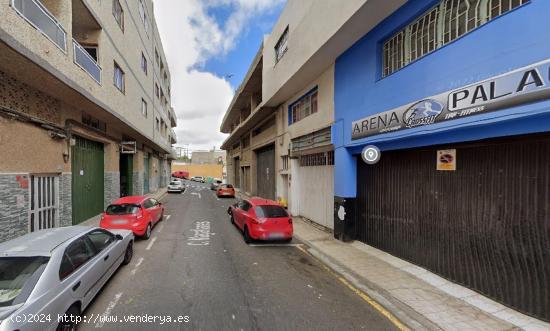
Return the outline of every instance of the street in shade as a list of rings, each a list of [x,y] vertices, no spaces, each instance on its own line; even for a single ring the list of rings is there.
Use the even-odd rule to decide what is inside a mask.
[[[105,211],[100,222],[103,228],[78,226],[38,231],[0,245],[3,289],[0,293],[0,313],[3,320],[0,330],[90,330],[100,328],[108,330],[170,330],[191,329],[214,330],[279,330],[302,329],[314,330],[359,329],[391,330],[397,328],[392,322],[337,280],[318,260],[303,252],[304,245],[292,237],[292,219],[278,203],[262,198],[239,200],[232,197],[223,197],[204,183],[188,182],[183,193],[167,194],[159,201],[146,197],[125,197],[113,202]]]

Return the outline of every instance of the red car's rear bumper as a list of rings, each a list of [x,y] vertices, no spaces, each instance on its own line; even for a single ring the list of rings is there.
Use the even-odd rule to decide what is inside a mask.
[[[147,224],[144,222],[128,221],[128,223],[126,224],[113,224],[109,222],[100,221],[100,227],[106,229],[120,229],[129,230],[133,232],[135,236],[141,236],[145,235],[147,227]],[[138,224],[134,226],[135,223],[139,223]]]
[[[256,240],[287,240],[292,238],[293,234],[293,228],[291,224],[288,224],[288,226],[280,227],[271,227],[273,226],[266,227],[259,224],[252,224],[249,228],[249,233],[252,238]]]

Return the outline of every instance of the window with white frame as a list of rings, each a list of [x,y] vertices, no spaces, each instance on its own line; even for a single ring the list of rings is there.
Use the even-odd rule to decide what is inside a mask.
[[[114,16],[117,23],[122,30],[123,32],[124,30],[124,11],[121,5],[119,0],[113,0],[113,16]]]
[[[59,226],[59,176],[55,175],[32,175],[30,178],[30,200],[29,231],[32,232]]]
[[[280,60],[284,55],[288,49],[288,43],[289,27],[287,26],[280,38],[275,46],[276,63],[277,62],[281,61]]]
[[[442,0],[439,4],[429,10],[416,20],[389,38],[383,45],[383,65],[382,76],[387,76],[399,70],[410,63],[455,40],[495,18],[531,1],[529,0]]]
[[[141,112],[144,117],[147,117],[148,110],[147,109],[147,102],[143,99],[142,98],[141,107]]]
[[[144,28],[147,33],[149,32],[149,25],[147,17],[147,15],[145,7],[143,0],[139,0],[139,12],[143,25],[144,23]]]
[[[289,106],[289,125],[297,122],[317,112],[318,110],[318,89],[316,88],[311,91]]]
[[[120,91],[124,93],[125,91],[125,74],[124,72],[116,62],[114,62],[114,84]]]

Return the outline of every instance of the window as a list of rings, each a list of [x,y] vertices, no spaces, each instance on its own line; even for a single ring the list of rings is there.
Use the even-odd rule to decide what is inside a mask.
[[[0,307],[13,306],[26,302],[47,265],[49,260],[49,257],[34,256],[32,257],[0,257],[0,292],[3,294],[0,297]]]
[[[60,269],[59,274],[61,280],[68,276],[91,259],[92,259],[95,254],[94,249],[88,241],[83,238],[79,238],[68,247],[65,252],[64,256],[62,260]]]
[[[158,67],[160,60],[159,55],[157,50],[155,47],[155,58],[156,64]]]
[[[143,99],[142,98],[141,108],[141,112],[144,117],[147,117],[148,112],[147,107],[147,102]]]
[[[115,236],[112,234],[106,231],[102,230],[96,230],[92,231],[86,235],[98,253],[107,247],[113,242],[115,241]],[[134,210],[138,206],[133,206]],[[120,216],[120,213],[116,214]]]
[[[160,98],[160,92],[159,87],[157,83],[155,83],[155,94],[157,98]]]
[[[318,153],[307,155],[300,156],[300,167],[317,166],[334,165],[334,151],[330,151],[328,152]]]
[[[58,176],[40,176],[32,175],[30,178],[30,223],[30,232],[56,227],[58,226],[59,178]]]
[[[141,58],[141,67],[143,72],[147,75],[148,73],[148,65],[147,60],[143,52],[142,51]]]
[[[238,208],[246,212],[252,207],[250,203],[248,201],[244,200],[240,202],[239,203],[237,207]]]
[[[288,41],[289,27],[287,26],[282,35],[275,46],[275,49],[276,63],[280,61],[280,60],[284,55],[288,49]]]
[[[270,205],[266,205],[262,206],[256,206],[254,209],[255,212],[257,217],[262,218],[284,218],[289,217],[289,216],[285,209],[280,206]]]
[[[116,62],[114,64],[114,84],[120,91],[124,93],[125,89],[125,74],[124,72]]]
[[[441,2],[406,27],[389,38],[383,45],[383,77],[387,76],[435,50],[453,41],[493,19],[511,10],[529,2],[531,0],[442,0]]]
[[[109,215],[128,215],[137,214],[139,210],[139,205],[131,204],[116,204],[112,205],[109,205],[106,210],[106,214]]]
[[[160,131],[160,122],[158,118],[156,118],[156,130],[159,131]]]
[[[318,111],[318,91],[316,87],[314,89],[289,106],[289,125],[297,122]]]
[[[143,0],[139,0],[139,12],[143,25],[144,23],[144,28],[147,34],[149,31],[149,25],[147,17],[147,15],[144,3],[143,4]]]
[[[117,23],[122,30],[123,32],[124,30],[124,12],[120,3],[119,0],[113,0],[113,16],[114,16]]]

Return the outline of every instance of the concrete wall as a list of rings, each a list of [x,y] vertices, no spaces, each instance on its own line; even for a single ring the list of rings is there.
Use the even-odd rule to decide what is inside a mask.
[[[12,71],[12,75],[40,90],[48,92],[48,86],[36,75],[46,75],[53,74],[66,84],[80,91],[91,101],[97,104],[102,111],[115,113],[120,121],[137,128],[142,135],[155,142],[159,148],[170,151],[170,144],[167,137],[154,130],[155,117],[162,118],[166,123],[170,123],[168,111],[165,106],[160,104],[154,95],[154,82],[162,80],[160,70],[155,66],[154,47],[158,49],[167,70],[167,64],[156,29],[156,24],[152,21],[149,35],[145,33],[138,11],[138,1],[121,1],[125,14],[125,28],[123,33],[112,16],[112,1],[85,1],[92,13],[77,13],[85,17],[94,17],[103,27],[98,37],[99,47],[99,64],[102,69],[102,81],[100,85],[73,62],[73,50],[72,46],[73,26],[79,24],[78,20],[73,20],[72,11],[75,4],[71,0],[50,1],[46,3],[57,15],[67,34],[67,54],[27,22],[10,6],[10,0],[0,0],[0,12],[2,16],[0,23],[0,38],[48,71],[31,71],[29,65],[17,63],[17,59],[4,61],[3,69]],[[125,72],[126,87],[123,94],[112,84],[115,60]],[[141,52],[146,55],[148,62],[148,76],[140,69]],[[148,102],[149,114],[147,118],[140,114],[142,97]],[[153,17],[152,0],[146,0],[149,16]],[[83,103],[76,100],[70,101],[75,106]],[[170,98],[165,87],[165,95]],[[93,29],[88,34],[96,33]],[[85,8],[81,5],[74,8]],[[81,35],[75,38],[82,39]]]
[[[190,176],[191,177],[195,176],[199,176],[217,178],[222,178],[223,165],[214,164],[203,164],[199,165],[191,164],[184,164],[172,163],[171,168],[171,172],[180,171],[188,171]]]

